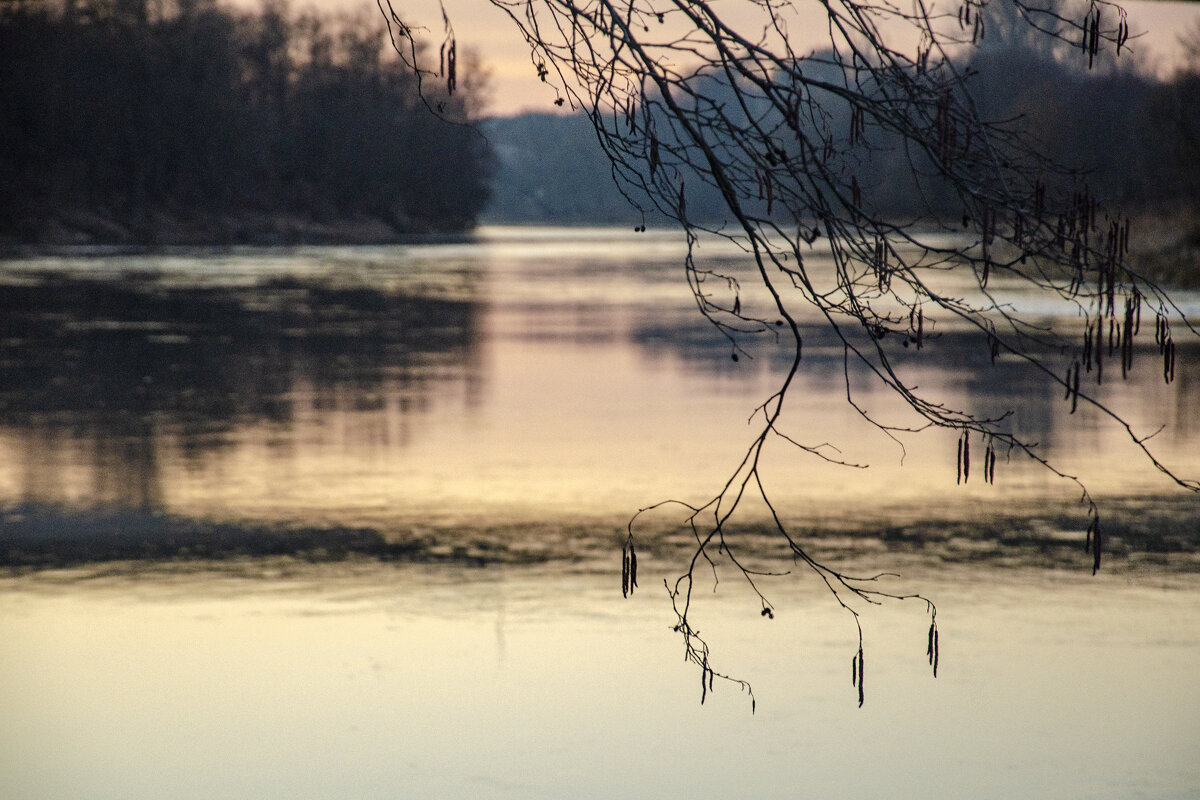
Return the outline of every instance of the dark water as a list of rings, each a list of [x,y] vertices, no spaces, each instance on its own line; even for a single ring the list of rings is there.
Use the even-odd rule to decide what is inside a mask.
[[[680,271],[681,244],[673,233],[492,229],[467,243],[402,247],[83,255],[11,261],[0,266],[0,497],[10,564],[256,552],[358,553],[385,558],[464,556],[478,560],[535,560],[605,551],[634,510],[663,499],[703,500],[720,486],[754,429],[745,420],[772,390],[789,353],[768,334],[746,344],[750,357],[732,361],[728,344],[696,312]],[[818,531],[851,529],[896,540],[959,538],[983,524],[982,537],[1022,539],[1045,543],[1085,525],[1070,485],[1020,457],[1001,458],[996,486],[955,486],[955,437],[935,432],[891,441],[848,408],[843,347],[815,320],[805,324],[805,365],[784,420],[789,435],[814,445],[827,442],[869,470],[838,469],[782,446],[768,452],[770,489],[785,513]],[[1085,410],[1072,416],[1059,394],[1015,358],[992,359],[980,336],[930,321],[937,334],[920,353],[892,345],[898,369],[935,398],[983,414],[1010,414],[1012,429],[1106,500],[1117,538],[1137,550],[1186,550],[1194,504],[1137,455],[1124,432]],[[1200,473],[1200,350],[1181,341],[1175,385],[1162,383],[1150,342],[1129,379],[1096,388],[1102,398],[1127,414],[1140,436],[1164,426],[1152,442],[1163,460],[1181,473]],[[852,366],[848,377],[857,403],[886,422],[913,422],[903,406]],[[733,275],[746,266],[735,250],[710,241],[700,255]],[[1012,302],[1033,303],[1014,289]]]
[[[681,245],[672,233],[490,229],[474,242],[410,247],[75,255],[0,264],[0,555],[8,567],[0,586],[0,795],[7,797],[776,797],[1185,798],[1200,794],[1200,686],[1193,673],[1200,650],[1199,509],[1135,454],[1126,434],[1049,391],[1016,361],[991,362],[986,343],[946,323],[921,357],[895,346],[899,367],[945,403],[1000,413],[1066,470],[1078,472],[1102,501],[1111,559],[1091,578],[1076,490],[1026,461],[1001,459],[995,485],[955,483],[955,437],[934,432],[903,438],[903,449],[847,411],[842,352],[812,320],[805,329],[805,368],[786,408],[786,431],[806,444],[830,443],[867,470],[840,469],[782,446],[768,452],[763,473],[774,500],[814,552],[847,569],[896,570],[895,590],[922,591],[938,600],[943,658],[937,681],[927,674],[924,607],[901,604],[863,610],[872,688],[861,711],[845,671],[856,646],[853,622],[815,582],[800,574],[763,579],[778,616],[766,621],[756,598],[725,572],[715,593],[705,585],[696,612],[721,668],[754,682],[758,713],[738,689],[720,685],[701,707],[693,669],[684,665],[661,580],[678,575],[688,541],[669,510],[641,522],[643,590],[623,601],[616,572],[625,523],[636,508],[670,497],[703,502],[723,483],[755,430],[745,420],[774,387],[787,355],[766,337],[735,364],[726,342],[698,320],[680,270]],[[1139,352],[1131,379],[1098,390],[1152,440],[1162,458],[1185,475],[1200,476],[1200,352],[1181,345],[1175,385],[1162,384],[1152,352]],[[899,422],[906,411],[852,370],[855,401]],[[751,507],[738,530],[766,565],[780,564]],[[706,242],[701,253],[728,271],[745,266],[735,251]],[[1047,318],[1063,312],[999,286]]]

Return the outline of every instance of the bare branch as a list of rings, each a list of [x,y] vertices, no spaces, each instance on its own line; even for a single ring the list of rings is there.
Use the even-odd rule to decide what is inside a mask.
[[[1173,325],[1194,334],[1195,329],[1161,289],[1127,265],[1130,221],[1099,203],[1080,174],[1050,159],[1014,120],[984,118],[972,96],[970,74],[961,56],[987,37],[991,7],[1007,6],[1013,19],[1065,47],[1089,70],[1101,53],[1123,51],[1130,32],[1123,9],[1103,0],[1068,7],[1048,0],[966,0],[944,9],[916,0],[910,8],[884,0],[812,0],[828,25],[825,48],[803,53],[788,32],[803,19],[795,3],[755,0],[730,9],[707,0],[491,0],[506,11],[527,41],[538,73],[590,118],[621,190],[642,213],[656,211],[680,223],[688,238],[685,274],[699,311],[728,340],[734,360],[749,355],[748,337],[789,335],[793,355],[776,391],[755,410],[756,433],[726,483],[702,506],[681,502],[696,548],[683,573],[667,586],[688,660],[700,668],[703,700],[718,678],[750,691],[749,684],[718,671],[690,616],[697,567],[705,565],[715,578],[729,568],[756,592],[764,617],[775,615],[764,586],[776,573],[753,569],[729,523],[749,497],[767,507],[773,534],[825,586],[858,629],[852,683],[863,703],[864,649],[861,609],[889,600],[921,599],[932,617],[926,651],[935,676],[939,659],[936,609],[927,597],[885,589],[886,574],[853,577],[811,556],[778,514],[759,471],[765,447],[775,440],[840,466],[861,467],[830,455],[831,445],[806,446],[778,427],[802,360],[801,319],[823,322],[842,349],[846,400],[858,413],[902,448],[900,434],[940,427],[959,432],[959,481],[970,480],[972,446],[984,454],[982,476],[993,481],[998,451],[1025,456],[1079,489],[1089,522],[1086,535],[1096,570],[1101,560],[1100,510],[1080,477],[1065,472],[1014,431],[1010,414],[983,415],[946,405],[914,385],[896,363],[897,346],[920,352],[939,327],[954,323],[975,331],[994,362],[1001,355],[1023,359],[1072,405],[1091,405],[1126,434],[1151,465],[1189,492],[1200,492],[1200,483],[1177,475],[1126,420],[1080,386],[1080,373],[1128,372],[1142,313],[1153,314],[1165,381],[1174,376]],[[1025,316],[995,293],[998,279],[1019,283],[1077,312],[1083,325],[1060,329]],[[878,418],[855,401],[851,368],[890,390],[916,415],[913,423]],[[735,242],[747,256],[744,274],[706,266],[697,252],[698,235],[707,232]],[[913,205],[901,213],[880,200],[881,175],[904,181]],[[724,219],[702,221],[689,211],[689,197],[719,197]],[[939,288],[947,271],[973,276],[973,289],[959,298]],[[629,592],[635,520],[629,523],[623,586]],[[766,310],[750,311],[746,297],[761,292]],[[405,44],[412,39],[387,6]]]

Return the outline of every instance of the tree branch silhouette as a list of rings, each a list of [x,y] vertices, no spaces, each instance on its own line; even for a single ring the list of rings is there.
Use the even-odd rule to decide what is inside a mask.
[[[842,350],[846,401],[886,436],[934,428],[958,430],[958,481],[969,481],[973,449],[984,454],[983,479],[993,480],[998,451],[1022,455],[1079,489],[1088,520],[1086,540],[1098,571],[1103,553],[1099,506],[1082,479],[1061,469],[1012,429],[1010,415],[985,416],[941,403],[907,379],[896,361],[897,347],[919,352],[940,327],[955,324],[977,330],[993,362],[1000,357],[1021,359],[1061,392],[1072,413],[1083,403],[1111,419],[1153,466],[1184,490],[1200,493],[1200,484],[1177,474],[1154,454],[1146,437],[1084,385],[1084,376],[1102,383],[1105,363],[1129,371],[1143,311],[1153,315],[1165,381],[1174,377],[1173,327],[1196,331],[1161,288],[1137,273],[1128,260],[1131,221],[1093,198],[1084,175],[1047,157],[1016,119],[989,120],[979,112],[961,56],[987,36],[989,5],[999,5],[1087,67],[1124,49],[1130,36],[1123,9],[1103,0],[1070,7],[1010,0],[966,0],[941,10],[917,0],[908,8],[886,0],[812,0],[827,25],[823,49],[801,52],[789,30],[806,23],[797,4],[781,0],[747,0],[733,8],[706,0],[490,0],[507,13],[529,45],[534,68],[571,106],[588,114],[620,188],[638,210],[666,215],[687,233],[686,275],[699,312],[728,340],[734,361],[746,355],[745,338],[768,333],[791,342],[792,356],[775,393],[756,409],[757,433],[723,487],[703,505],[666,501],[684,509],[696,546],[682,574],[667,586],[688,660],[701,669],[702,701],[720,678],[754,695],[748,683],[714,669],[711,651],[692,624],[692,595],[701,570],[732,569],[759,597],[764,617],[775,613],[730,524],[748,497],[766,504],[773,531],[798,564],[817,577],[854,621],[859,636],[851,682],[864,702],[862,609],[889,600],[923,601],[931,619],[927,652],[934,675],[939,661],[936,606],[925,596],[887,590],[881,575],[849,575],[813,557],[780,517],[763,480],[762,456],[769,443],[789,446],[842,467],[857,467],[829,454],[829,445],[807,446],[779,429],[787,397],[803,363],[802,314],[817,316]],[[915,413],[917,422],[905,425],[875,416],[855,400],[850,369],[862,369]],[[1073,309],[1080,324],[1052,325],[1013,307],[994,291],[998,277]],[[705,267],[698,247],[701,234],[723,237],[745,251],[746,276]],[[903,174],[885,176],[906,186],[913,208],[901,212],[883,202],[880,164],[903,164]],[[631,519],[624,553],[626,593],[636,585],[635,523],[658,503]],[[689,197],[718,195],[723,219],[700,219],[689,212]],[[942,288],[944,273],[971,275],[974,289],[960,297]]]

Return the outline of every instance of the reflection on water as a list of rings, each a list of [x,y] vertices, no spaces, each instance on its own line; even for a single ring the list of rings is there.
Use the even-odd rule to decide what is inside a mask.
[[[36,538],[49,529],[77,529],[82,518],[126,520],[107,527],[194,538],[227,523],[274,527],[370,530],[385,541],[428,542],[436,532],[491,529],[491,545],[528,525],[553,538],[572,539],[547,521],[583,525],[608,543],[632,510],[665,498],[702,499],[720,485],[749,434],[746,415],[771,392],[788,353],[769,333],[745,344],[751,358],[731,360],[727,342],[700,318],[680,274],[681,244],[674,233],[492,229],[471,241],[425,246],[93,255],[9,261],[1,265],[0,484],[10,535]],[[845,374],[860,406],[885,422],[913,423],[910,411],[870,380],[821,323],[804,320],[805,362],[783,423],[797,440],[838,445],[847,461],[871,464],[870,471],[839,470],[781,446],[768,453],[770,488],[788,513],[830,527],[893,525],[915,516],[971,516],[981,508],[1035,507],[1049,497],[1069,510],[1073,491],[1024,459],[1001,460],[996,487],[954,487],[954,436],[935,432],[904,438],[902,448],[866,424],[845,403]],[[1076,414],[1023,363],[1003,355],[995,364],[978,335],[931,319],[928,346],[919,354],[888,341],[898,371],[946,405],[1010,417],[1012,429],[1106,498],[1165,494],[1171,486],[1138,457],[1122,432],[1086,408]],[[1165,426],[1153,441],[1163,459],[1182,472],[1200,472],[1195,423],[1200,416],[1200,351],[1181,345],[1175,386],[1162,384],[1152,352],[1139,354],[1129,382],[1111,381],[1096,390],[1145,434]],[[726,274],[746,270],[747,261],[727,245],[705,241],[699,253]],[[748,291],[744,308],[762,301]]]
[[[847,410],[843,351],[814,320],[805,320],[805,368],[790,396],[784,430],[810,444],[828,441],[869,471],[838,469],[781,446],[766,452],[763,479],[812,553],[851,572],[893,569],[940,604],[941,677],[927,676],[924,609],[895,604],[863,615],[872,687],[861,711],[844,672],[856,645],[853,624],[814,580],[763,577],[775,620],[735,581],[698,594],[694,613],[723,669],[754,681],[759,713],[724,685],[702,707],[660,591],[620,599],[615,559],[629,512],[667,497],[705,499],[722,484],[753,431],[745,417],[772,391],[787,356],[765,335],[735,364],[725,341],[699,320],[680,273],[681,246],[674,234],[491,229],[476,240],[428,246],[69,256],[0,263],[0,556],[10,568],[0,588],[0,796],[7,798],[764,797],[1182,798],[1200,794],[1200,685],[1193,679],[1200,624],[1200,532],[1195,499],[1178,494],[1097,414],[1070,408],[1015,359],[990,360],[985,342],[946,323],[918,358],[891,341],[898,369],[945,404],[1010,415],[1012,429],[1085,478],[1102,500],[1112,562],[1095,580],[1081,551],[1078,495],[1022,460],[1000,461],[996,486],[955,485],[955,436],[930,432],[894,443]],[[1185,474],[1200,475],[1200,352],[1180,349],[1175,385],[1162,385],[1151,353],[1139,353],[1130,382],[1097,390],[1154,441],[1162,458]],[[639,528],[644,587],[677,575],[688,538],[668,508]],[[895,423],[909,413],[851,365],[848,380],[858,404]],[[751,514],[730,529],[758,559],[778,556]],[[747,266],[732,249],[705,242],[701,254],[731,273]]]
[[[285,460],[295,441],[321,437],[330,426],[343,425],[340,446],[365,449],[404,445],[412,430],[404,423],[415,414],[429,413],[433,402],[453,391],[469,410],[479,397],[479,302],[469,299],[404,294],[365,286],[338,286],[327,279],[270,278],[253,285],[211,287],[158,276],[79,276],[52,272],[20,273],[2,295],[4,359],[0,366],[0,416],[17,470],[11,493],[25,503],[109,504],[136,509],[164,508],[172,492],[163,482],[174,466],[198,472],[239,456],[239,445],[252,430],[261,436],[266,450]],[[360,417],[375,423],[360,428]]]
[[[0,794],[11,800],[75,797],[136,799],[233,797],[330,798],[751,798],[840,797],[1123,800],[1195,797],[1200,787],[1200,684],[1193,675],[1200,628],[1200,593],[1149,583],[1139,587],[1117,578],[1020,571],[991,577],[929,565],[908,576],[941,600],[941,670],[932,680],[924,658],[926,617],[903,605],[874,610],[865,618],[871,694],[860,710],[844,669],[855,646],[853,626],[815,585],[770,590],[780,614],[766,621],[732,584],[703,608],[703,624],[721,664],[754,681],[758,712],[751,716],[745,695],[719,683],[702,707],[694,673],[683,664],[661,596],[650,591],[623,602],[613,583],[539,569],[322,568],[252,582],[184,574],[134,582],[100,577],[63,585],[66,574],[0,584]]]

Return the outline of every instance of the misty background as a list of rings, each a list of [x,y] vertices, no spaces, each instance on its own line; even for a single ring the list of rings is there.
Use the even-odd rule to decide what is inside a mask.
[[[478,223],[637,224],[641,216],[618,191],[586,117],[556,113],[488,117],[487,65],[467,55],[459,63],[458,90],[450,97],[439,79],[419,80],[392,52],[382,17],[372,5],[357,13],[303,10],[272,0],[251,11],[208,0],[2,0],[0,9],[0,244],[203,244],[392,241],[409,235],[465,232]],[[1128,53],[1089,68],[1075,49],[1037,33],[993,8],[987,37],[960,66],[972,73],[970,88],[987,119],[1020,119],[1049,155],[1086,173],[1090,190],[1129,212],[1168,219],[1177,240],[1195,246],[1200,240],[1195,220],[1200,204],[1200,23],[1181,33],[1185,60],[1165,78]],[[902,151],[876,151],[865,178],[884,212],[908,213],[914,195]],[[719,221],[724,212],[717,194],[699,194],[688,203],[695,217]]]

